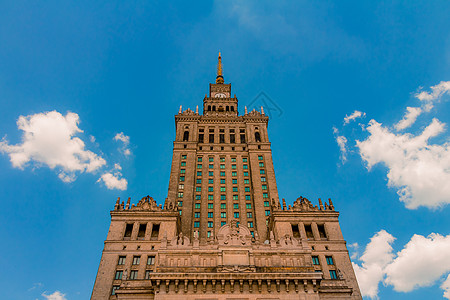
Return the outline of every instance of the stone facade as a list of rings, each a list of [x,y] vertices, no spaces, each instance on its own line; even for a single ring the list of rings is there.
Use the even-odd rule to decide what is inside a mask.
[[[148,195],[135,204],[118,200],[111,214],[111,221],[91,299],[249,299],[362,299],[338,220],[339,215],[330,199],[324,203],[319,199],[318,207],[302,196],[287,207],[285,199],[279,200],[267,129],[268,119],[263,110],[246,112],[243,116],[238,116],[238,99],[231,96],[231,85],[223,82],[220,54],[216,83],[210,85],[210,93],[203,99],[203,115],[189,109],[180,111],[175,117],[176,129],[168,194],[164,206],[159,205]]]

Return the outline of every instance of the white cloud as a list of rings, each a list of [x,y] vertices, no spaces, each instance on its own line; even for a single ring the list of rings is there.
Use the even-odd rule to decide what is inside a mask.
[[[65,182],[72,182],[75,178],[75,173],[92,172],[106,164],[106,161],[100,156],[90,151],[85,149],[85,144],[76,134],[83,132],[78,128],[79,116],[75,113],[68,112],[65,116],[55,111],[25,116],[20,116],[17,122],[18,128],[23,131],[22,140],[22,144],[10,145],[4,138],[0,143],[0,152],[7,153],[13,166],[22,169],[30,162],[34,162],[36,166],[45,165],[52,169],[59,169],[59,178]]]
[[[127,184],[128,184],[127,180],[123,178],[119,179],[121,175],[121,173],[117,172],[114,174],[107,172],[102,175],[98,181],[98,182],[103,181],[108,189],[112,189],[125,190],[127,189]]]
[[[389,186],[396,188],[401,201],[405,202],[406,207],[412,209],[422,206],[434,208],[450,202],[450,157],[450,146],[447,142],[440,145],[429,143],[429,139],[438,135],[444,131],[444,124],[435,119],[419,134],[415,136],[408,133],[402,134],[395,134],[378,122],[371,120],[367,128],[370,137],[363,141],[356,141],[356,145],[359,149],[361,158],[366,162],[369,169],[377,163],[384,163],[389,169],[387,176]]]
[[[431,87],[432,92],[431,93],[424,91],[421,92],[415,95],[420,100],[427,103],[430,102],[434,101],[438,99],[446,93],[450,93],[450,81],[444,82],[446,81],[441,81],[439,84]]]
[[[401,120],[394,126],[397,131],[399,131],[409,127],[415,122],[418,116],[422,113],[422,109],[419,107],[407,107],[407,111],[404,116],[402,120]]]
[[[392,252],[393,250],[391,245],[395,239],[395,238],[384,230],[381,230],[372,237],[370,242],[366,247],[366,249],[363,255],[360,259],[362,262],[362,266],[352,263],[356,274],[362,295],[372,298],[376,298],[378,293],[378,286],[380,281],[382,281],[384,274],[384,269],[388,263],[392,260],[393,256]]]
[[[376,299],[378,295],[378,286],[380,282],[393,286],[394,290],[404,292],[409,292],[420,287],[424,287],[433,285],[441,278],[450,272],[450,262],[448,259],[448,249],[450,249],[450,235],[444,236],[433,233],[426,237],[419,235],[414,235],[401,251],[393,255],[391,243],[396,239],[391,235],[382,229],[372,237],[370,243],[366,246],[366,250],[360,260],[363,263],[360,265],[353,263],[355,271],[363,296]],[[450,300],[450,274],[440,287],[444,290],[444,297]]]
[[[124,143],[123,144],[122,151],[124,155],[129,156],[131,153],[130,149],[128,148],[130,141],[130,137],[123,134],[125,133],[121,132],[115,135],[113,139],[116,141],[120,141]]]
[[[337,128],[333,127],[333,132],[335,136],[336,141],[340,149],[340,159],[342,163],[346,163],[345,162],[347,159],[347,138],[344,136],[340,136]]]
[[[55,292],[49,295],[45,294],[45,292],[41,295],[44,297],[48,300],[67,300],[67,297],[66,299],[65,294],[63,294],[59,291],[55,291]]]
[[[386,276],[385,283],[393,286],[396,291],[408,292],[416,288],[421,287],[430,286],[443,275],[450,271],[450,261],[448,257],[450,246],[450,235],[446,237],[438,234],[433,233],[426,237],[419,235],[414,235],[406,245],[402,251],[398,252],[396,259],[385,268]]]
[[[115,165],[114,163],[114,169],[121,170],[122,170],[122,168],[120,164],[116,163]]]
[[[362,118],[366,116],[366,113],[359,111],[355,110],[351,115],[346,115],[344,119],[344,125],[345,125],[358,118]]]

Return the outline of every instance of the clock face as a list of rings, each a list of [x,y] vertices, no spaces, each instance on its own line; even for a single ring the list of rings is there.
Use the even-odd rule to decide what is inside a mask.
[[[226,94],[222,93],[218,93],[214,95],[216,96],[214,97],[219,98],[226,98]]]

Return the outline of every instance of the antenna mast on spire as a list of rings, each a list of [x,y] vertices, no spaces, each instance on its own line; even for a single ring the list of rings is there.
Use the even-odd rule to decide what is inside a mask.
[[[223,84],[224,82],[222,71],[222,70],[221,53],[219,52],[218,60],[217,71],[216,84]]]

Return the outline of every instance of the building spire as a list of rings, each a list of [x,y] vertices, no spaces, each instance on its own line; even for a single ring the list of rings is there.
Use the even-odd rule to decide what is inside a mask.
[[[222,71],[222,69],[221,54],[219,51],[218,62],[217,69],[216,84],[223,84],[224,82]]]

